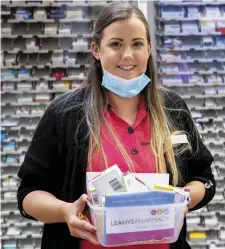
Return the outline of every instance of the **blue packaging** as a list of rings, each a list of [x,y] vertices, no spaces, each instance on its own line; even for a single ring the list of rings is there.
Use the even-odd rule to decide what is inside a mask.
[[[134,206],[142,206],[157,205],[170,204],[174,203],[175,193],[173,192],[163,191],[155,190],[157,191],[152,190],[152,191],[141,192],[133,193],[126,193],[128,192],[108,195],[105,196],[105,207],[115,207]]]
[[[6,131],[1,131],[1,142],[5,140],[6,138]]]

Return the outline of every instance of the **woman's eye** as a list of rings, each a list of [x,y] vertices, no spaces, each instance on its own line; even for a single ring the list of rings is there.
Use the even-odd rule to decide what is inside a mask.
[[[120,47],[122,45],[118,42],[114,42],[110,44],[112,45],[110,46],[115,47]]]
[[[135,45],[133,46],[139,47],[143,46],[143,43],[139,42],[137,42],[133,44]]]

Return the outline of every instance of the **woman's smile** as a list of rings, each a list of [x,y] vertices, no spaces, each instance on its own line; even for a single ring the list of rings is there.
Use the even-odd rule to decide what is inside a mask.
[[[130,72],[135,69],[136,65],[130,65],[128,66],[117,66],[119,69],[126,72]]]

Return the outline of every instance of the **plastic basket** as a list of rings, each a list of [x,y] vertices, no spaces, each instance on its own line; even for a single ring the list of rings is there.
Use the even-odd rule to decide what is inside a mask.
[[[159,205],[155,206],[154,205],[148,206],[136,206],[116,207],[110,208],[93,206],[92,204],[88,203],[93,224],[97,230],[97,237],[102,246],[108,247],[141,244],[150,244],[173,243],[178,239],[183,224],[185,207],[188,203]]]

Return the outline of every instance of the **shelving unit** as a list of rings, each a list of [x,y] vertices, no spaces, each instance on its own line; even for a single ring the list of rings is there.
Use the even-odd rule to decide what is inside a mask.
[[[225,206],[225,127],[224,123],[225,115],[225,21],[225,1],[158,1],[147,7],[154,9],[155,24],[156,29],[153,31],[155,35],[155,58],[157,62],[158,74],[159,82],[164,86],[176,92],[183,97],[188,105],[204,143],[210,150],[215,158],[212,168],[217,182],[217,190],[214,199],[204,208],[195,212],[187,214],[188,234],[188,239],[192,248],[197,249],[220,249],[225,248],[225,218],[224,214]],[[204,232],[199,234],[195,232]]]

